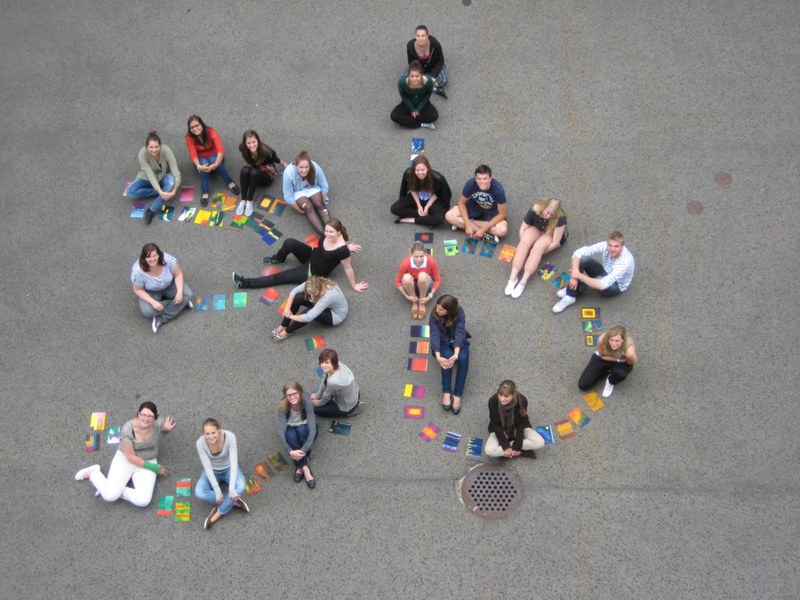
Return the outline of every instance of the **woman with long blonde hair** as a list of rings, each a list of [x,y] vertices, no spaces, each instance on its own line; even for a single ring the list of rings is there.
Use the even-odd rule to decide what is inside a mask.
[[[610,396],[615,386],[626,378],[639,360],[633,340],[629,333],[623,326],[615,325],[607,329],[599,338],[596,352],[592,355],[579,380],[579,388],[584,391],[591,389],[602,377],[607,377],[602,395],[605,399]]]
[[[281,325],[272,332],[275,341],[282,341],[295,331],[313,320],[329,326],[337,326],[346,318],[348,311],[348,304],[346,298],[337,284],[332,280],[319,276],[311,276],[308,280],[294,288],[287,300]],[[306,312],[299,312],[302,307],[306,308]]]
[[[304,392],[302,385],[296,381],[290,380],[283,387],[283,396],[278,405],[277,418],[277,427],[279,436],[287,453],[295,465],[294,482],[298,483],[304,479],[310,489],[314,489],[316,484],[309,467],[309,461],[313,444],[319,433],[319,429],[310,395]]]

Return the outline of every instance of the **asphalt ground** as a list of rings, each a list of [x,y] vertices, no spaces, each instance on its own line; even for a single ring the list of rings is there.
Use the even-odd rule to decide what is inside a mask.
[[[144,597],[280,597],[483,598],[489,595],[560,598],[794,598],[798,597],[798,378],[797,259],[800,6],[797,2],[436,2],[5,2],[0,32],[3,216],[2,329],[3,384],[2,598],[66,598],[128,594]],[[553,316],[554,287],[536,280],[517,302],[503,296],[508,266],[494,258],[443,255],[441,241],[464,236],[437,229],[433,245],[448,291],[461,299],[474,342],[463,412],[457,417],[438,409],[437,372],[406,372],[410,319],[405,301],[392,289],[394,272],[420,228],[393,225],[390,213],[414,136],[425,137],[427,155],[457,191],[479,163],[488,163],[508,191],[513,245],[524,210],[539,196],[561,197],[569,217],[569,242],[547,259],[563,269],[573,249],[621,229],[638,263],[634,285],[619,299],[586,296],[581,305],[601,308],[603,322],[627,325],[636,342],[641,362],[579,435],[544,448],[537,459],[511,462],[524,484],[525,502],[510,518],[488,522],[469,513],[459,501],[458,483],[475,461],[439,449],[446,431],[486,437],[487,401],[501,379],[513,378],[530,400],[533,421],[552,424],[583,403],[576,381],[591,352],[584,345],[577,308]],[[136,307],[127,277],[143,243],[154,240],[177,258],[197,294],[231,293],[230,272],[256,273],[268,249],[254,232],[132,220],[121,189],[137,172],[136,154],[152,128],[176,151],[186,184],[200,188],[183,144],[186,118],[196,112],[222,134],[232,174],[243,164],[235,149],[245,128],[256,128],[285,161],[307,148],[331,180],[332,210],[365,250],[353,260],[356,274],[371,285],[362,295],[345,288],[352,310],[345,324],[333,330],[312,326],[280,346],[269,339],[279,315],[250,292],[246,310],[186,314],[154,335]],[[110,426],[122,424],[145,398],[178,421],[158,457],[170,472],[157,483],[156,496],[172,493],[176,480],[201,474],[194,446],[203,419],[213,415],[238,436],[245,470],[280,448],[274,417],[282,383],[292,377],[313,388],[315,358],[302,340],[321,333],[355,372],[369,406],[346,437],[321,434],[312,464],[319,485],[312,491],[281,474],[248,499],[252,514],[234,513],[206,533],[201,526],[209,507],[193,498],[191,523],[181,523],[123,503],[105,504],[72,475],[94,461],[107,468],[115,449],[103,443],[94,455],[83,451],[91,411],[107,411]],[[422,21],[443,44],[451,80],[435,131],[403,131],[389,121],[406,42]],[[425,422],[402,419],[404,384],[427,386]],[[288,211],[274,221],[286,237],[311,233],[305,219]],[[425,444],[416,434],[428,420],[443,429],[437,440]]]

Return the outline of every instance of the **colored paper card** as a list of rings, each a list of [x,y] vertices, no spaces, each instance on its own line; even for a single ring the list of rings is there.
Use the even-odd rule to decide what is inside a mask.
[[[98,450],[99,446],[99,433],[91,433],[86,436],[85,441],[85,450],[88,452],[94,452]]]
[[[483,448],[483,439],[478,437],[471,436],[467,439],[466,446],[466,456],[469,458],[479,460],[481,456]]]
[[[581,428],[583,428],[590,423],[591,419],[579,408],[581,407],[576,407],[566,414],[575,424]]]
[[[418,435],[422,439],[429,442],[437,437],[440,430],[438,426],[433,423],[430,423],[422,429]]]
[[[457,452],[462,436],[460,434],[448,431],[442,445],[442,449],[448,452],[454,453]]]
[[[425,415],[425,408],[422,406],[404,406],[404,418],[409,419],[423,419]]]
[[[416,232],[415,235],[415,241],[419,241],[425,244],[429,244],[433,243],[434,237],[433,232]]]
[[[288,299],[286,299],[278,306],[277,311],[282,316],[284,312],[288,303]]]
[[[190,501],[183,500],[185,501],[175,501],[175,522],[189,522],[191,518],[191,505]]]
[[[546,446],[554,443],[553,431],[551,425],[540,425],[535,427],[535,431],[544,439]]]
[[[601,332],[603,328],[601,321],[597,320],[582,320],[582,328],[585,333],[597,333]]]
[[[570,277],[568,273],[562,272],[558,277],[554,278],[551,282],[554,287],[560,289],[567,285],[570,281]]]
[[[576,432],[572,424],[569,420],[565,420],[561,421],[558,421],[554,423],[557,432],[560,439],[564,440],[575,436]]]
[[[197,215],[194,220],[194,223],[200,225],[208,225],[209,221],[211,217],[211,211],[201,209],[197,211]]]
[[[262,219],[264,219],[264,215],[261,213],[257,211],[253,211],[253,212],[250,217],[251,219],[255,220],[260,223],[262,222]]]
[[[264,209],[268,211],[271,204],[273,200],[273,198],[267,195],[265,195],[259,204],[259,207]]]
[[[274,453],[269,455],[267,459],[272,467],[276,472],[282,472],[288,469],[289,465],[288,463],[280,451]]]
[[[107,433],[107,444],[111,445],[120,444],[121,438],[120,427],[109,427]]]
[[[498,260],[506,262],[511,262],[514,256],[516,251],[516,247],[506,244],[504,244],[498,256]]]
[[[425,147],[425,138],[412,138],[411,143],[411,148],[412,152],[420,153]]]
[[[205,312],[209,311],[211,295],[207,295],[205,296],[197,296],[195,300],[195,312]]]
[[[273,475],[273,474],[268,465],[267,461],[263,461],[255,465],[254,469],[255,473],[266,481],[268,481]]]
[[[321,349],[326,347],[324,336],[314,336],[305,340],[306,350],[311,351]]]
[[[174,496],[170,495],[166,495],[159,498],[156,513],[159,516],[172,516],[174,511]]]
[[[213,211],[208,223],[208,227],[222,227],[224,223],[224,213],[219,211]]]
[[[410,336],[413,337],[420,338],[429,339],[430,335],[430,325],[413,325],[410,329]]]
[[[247,307],[248,297],[246,292],[234,292],[232,299],[232,305],[233,309],[243,309]]]
[[[304,243],[306,243],[309,247],[314,248],[318,248],[320,239],[318,234],[312,234],[304,238]]]
[[[194,217],[196,213],[196,208],[192,207],[187,207],[183,207],[179,216],[178,217],[178,221],[181,222],[191,221]]]
[[[338,419],[333,419],[329,428],[329,432],[336,435],[346,436],[350,436],[351,427],[351,423],[346,421],[342,421]]]
[[[280,295],[280,293],[277,289],[273,288],[268,288],[262,295],[259,300],[263,303],[267,305],[271,305]]]
[[[411,341],[409,347],[409,353],[414,354],[422,354],[424,355],[430,353],[430,342],[426,341]]]
[[[590,334],[592,335],[587,334],[586,336],[585,334],[585,345],[588,347],[592,347],[596,345],[599,339],[599,335]]]
[[[605,405],[604,401],[601,398],[596,391],[592,390],[583,396],[583,399],[592,411],[596,412],[602,409]]]
[[[251,229],[260,235],[262,230],[262,227],[260,222],[249,217],[243,226],[247,227]]]
[[[182,187],[180,193],[179,198],[180,202],[193,202],[194,191],[194,187]]]
[[[418,372],[427,372],[428,364],[428,358],[408,358],[408,370]]]
[[[248,475],[246,478],[246,488],[245,488],[247,495],[253,495],[258,493],[263,490],[261,486],[256,479],[255,475]]]
[[[286,206],[287,205],[285,201],[277,198],[273,200],[269,209],[269,214],[277,216],[281,216]]]
[[[224,194],[219,193],[209,200],[208,204],[209,208],[218,210],[222,207],[224,198]]]
[[[222,202],[219,210],[227,212],[235,209],[239,201],[236,196],[228,195],[222,195]]]
[[[248,217],[243,215],[234,215],[230,227],[231,228],[238,231],[242,231],[246,225],[247,221],[248,221]]]
[[[320,365],[317,365],[315,369],[316,374],[321,378],[325,375],[324,371],[321,367]]]
[[[217,311],[226,310],[226,294],[214,294],[212,298],[212,310]]]
[[[179,479],[176,483],[176,491],[175,495],[179,498],[189,498],[191,495],[192,477]]]
[[[267,276],[275,274],[281,271],[280,270],[280,269],[273,265],[267,265],[269,266],[265,266],[261,272],[262,277],[263,276]]]
[[[131,207],[130,218],[139,219],[143,218],[145,213],[145,202],[134,202]]]
[[[547,264],[537,269],[536,273],[542,280],[547,281],[551,280],[555,274],[555,270],[554,265]]]
[[[276,229],[266,230],[262,229],[260,233],[261,240],[269,246],[273,245],[279,238],[281,234]]]
[[[170,222],[175,211],[175,207],[171,206],[163,205],[158,217],[161,221]]]
[[[404,388],[403,396],[408,398],[412,398],[423,400],[425,399],[426,391],[426,387],[410,384],[406,384]]]
[[[484,257],[491,258],[493,255],[497,247],[497,243],[484,240],[481,247],[480,255]]]
[[[461,252],[467,254],[472,254],[474,255],[477,249],[478,245],[478,240],[472,237],[465,239]]]
[[[92,412],[90,418],[90,427],[95,431],[101,431],[105,430],[106,426],[106,412]]]
[[[443,240],[444,254],[447,256],[455,256],[459,254],[458,244],[458,240]]]
[[[430,256],[433,256],[433,247],[427,247],[424,252]]]
[[[581,319],[600,320],[600,309],[596,307],[582,307],[581,310]]]

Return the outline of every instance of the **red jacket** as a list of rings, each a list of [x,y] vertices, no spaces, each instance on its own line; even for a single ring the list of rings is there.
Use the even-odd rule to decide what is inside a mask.
[[[412,255],[406,256],[399,266],[395,281],[395,287],[402,287],[402,278],[405,273],[410,273],[416,281],[422,271],[426,273],[432,278],[434,290],[440,288],[441,278],[438,266],[433,256],[426,254],[424,266],[420,268],[415,267],[412,262]]]
[[[224,147],[222,142],[216,131],[213,127],[207,126],[208,139],[207,145],[203,146],[198,145],[193,135],[189,133],[185,134],[185,139],[190,158],[193,162],[199,158],[207,158],[214,155],[220,154],[224,154]]]

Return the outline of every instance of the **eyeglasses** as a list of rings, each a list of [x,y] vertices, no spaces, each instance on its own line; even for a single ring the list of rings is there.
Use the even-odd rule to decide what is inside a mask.
[[[140,411],[139,416],[140,418],[147,419],[155,419],[156,417],[155,415],[147,413],[141,413]]]
[[[201,130],[202,128],[202,126],[198,123],[195,124],[190,126],[190,130]]]
[[[286,395],[288,397],[296,397],[300,395],[299,392],[293,391],[295,392],[287,392]]]

